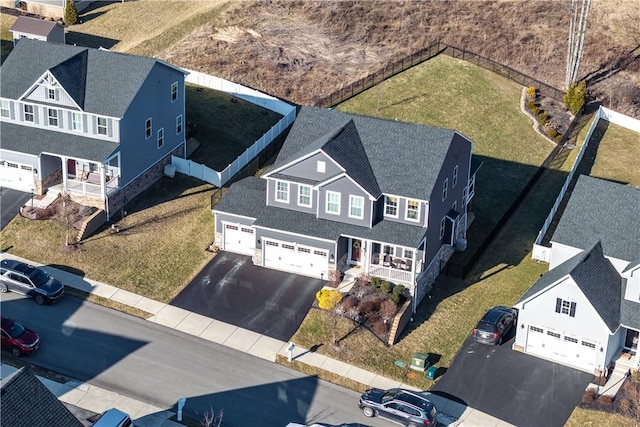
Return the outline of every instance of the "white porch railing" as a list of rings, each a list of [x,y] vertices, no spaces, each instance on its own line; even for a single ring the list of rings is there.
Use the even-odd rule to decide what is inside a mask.
[[[413,284],[413,271],[403,270],[396,268],[379,265],[372,264],[369,268],[369,275],[386,279],[395,283],[399,283]]]
[[[85,181],[74,179],[68,179],[67,182],[66,191],[73,193],[80,194],[98,197],[101,197],[101,184],[92,183]],[[119,184],[119,177],[114,177],[106,183],[106,193],[107,195],[114,191],[118,188]]]

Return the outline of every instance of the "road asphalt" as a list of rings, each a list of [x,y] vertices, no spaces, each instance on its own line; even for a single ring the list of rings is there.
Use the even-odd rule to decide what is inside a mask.
[[[2,258],[17,259],[42,268],[48,273],[60,280],[67,286],[143,310],[151,314],[147,320],[274,362],[278,355],[288,357],[290,344],[264,335],[194,313],[129,292],[110,285],[91,280],[68,272],[20,258],[7,253],[2,253]],[[113,406],[130,414],[136,426],[149,427],[178,427],[183,424],[171,420],[176,414],[173,409],[159,408],[144,402],[136,401],[87,383],[75,382],[59,383],[39,376],[42,381],[61,401],[95,413],[100,413]],[[294,345],[291,355],[293,360],[322,369],[358,382],[367,386],[385,389],[399,387],[416,390],[413,386],[366,371],[362,369]],[[436,406],[440,413],[438,419],[440,425],[451,426],[505,427],[512,425],[508,423],[460,403],[435,394],[427,393],[428,397]],[[17,369],[3,362],[0,366],[0,377],[2,381]]]

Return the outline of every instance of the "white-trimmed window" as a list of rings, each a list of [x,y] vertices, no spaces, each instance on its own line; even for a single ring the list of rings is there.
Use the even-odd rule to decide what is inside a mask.
[[[326,169],[326,162],[324,161],[317,161],[317,172],[321,173],[325,173]]]
[[[171,84],[171,101],[172,103],[176,101],[178,98],[178,84],[179,83],[175,82]]]
[[[452,210],[457,211],[457,201],[454,201],[452,205]]]
[[[107,135],[107,119],[104,117],[97,117],[97,133],[100,135]]]
[[[176,134],[178,135],[182,133],[183,127],[183,117],[184,116],[180,115],[176,117]]]
[[[9,118],[10,116],[10,105],[8,100],[0,100],[0,116]]]
[[[47,109],[48,119],[48,125],[51,126],[58,126],[58,111],[55,109],[49,108]]]
[[[560,298],[556,298],[556,305],[555,312],[558,313],[568,315],[571,317],[575,317],[576,307],[576,302],[571,301]]]
[[[162,147],[164,144],[164,128],[160,128],[157,132],[157,147],[158,149]]]
[[[420,204],[419,201],[415,200],[408,199],[407,202],[406,215],[406,219],[412,221],[419,221],[420,208]]]
[[[152,133],[152,118],[148,118],[145,122],[145,138],[147,139],[151,137]]]
[[[364,198],[360,196],[356,196],[350,195],[349,198],[349,217],[353,218],[362,219],[364,218],[364,214],[363,210],[364,204]]]
[[[289,203],[289,183],[284,181],[276,181],[276,192],[275,197],[276,201],[282,202],[285,203]]]
[[[24,120],[30,122],[34,122],[34,117],[35,119],[34,113],[34,109],[33,105],[24,104]]]
[[[458,166],[457,164],[454,168],[453,172],[452,187],[452,188],[456,188],[455,187],[457,183],[458,175]]]
[[[83,122],[82,113],[72,112],[72,130],[80,132],[84,131],[83,130]]]
[[[445,179],[443,183],[442,196],[442,201],[445,201],[447,197],[448,189],[448,179]]]
[[[385,209],[384,214],[385,216],[397,218],[398,216],[398,199],[397,197],[389,196],[385,196]]]
[[[442,239],[444,237],[446,225],[446,217],[444,217],[441,219],[440,228],[440,237],[438,238]]]
[[[56,100],[56,90],[52,88],[48,88],[47,91],[47,98],[50,100]]]
[[[298,185],[298,204],[299,206],[308,207],[312,207],[311,196],[312,191],[310,186],[304,185]]]
[[[326,196],[326,212],[329,213],[339,215],[340,213],[340,196],[341,196],[339,192],[327,191]]]

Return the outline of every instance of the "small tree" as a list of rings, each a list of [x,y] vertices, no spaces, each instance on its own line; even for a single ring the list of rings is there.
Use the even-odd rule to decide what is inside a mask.
[[[74,0],[67,0],[64,15],[64,21],[66,25],[74,25],[78,23],[79,19],[78,13],[75,5]]]
[[[386,300],[381,303],[379,313],[385,324],[386,323],[395,317],[397,310],[397,306],[392,300]]]
[[[583,81],[579,83],[572,82],[569,87],[564,97],[564,101],[565,105],[574,115],[581,111],[584,106],[586,102],[586,82]]]
[[[212,406],[211,409],[203,414],[203,418],[200,423],[202,427],[220,427],[222,423],[223,415],[223,411],[221,408],[216,416],[215,410]]]
[[[337,341],[336,335],[337,325],[338,316],[336,315],[335,310],[338,305],[338,303],[342,300],[343,296],[341,292],[333,289],[322,289],[316,293],[316,298],[318,301],[318,306],[322,309],[331,312],[333,319],[332,340],[332,344],[335,344]]]

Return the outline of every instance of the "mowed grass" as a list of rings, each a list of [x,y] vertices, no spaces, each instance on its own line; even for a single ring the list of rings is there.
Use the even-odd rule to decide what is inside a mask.
[[[13,24],[17,18],[14,16],[6,14],[0,14],[0,61],[4,62],[4,61],[11,51],[13,47],[13,39],[12,34],[9,29]]]
[[[68,28],[66,38],[68,43],[97,48],[101,46],[117,51],[146,56],[155,56],[189,34],[196,28],[208,22],[214,21],[228,4],[228,0],[165,1],[149,0],[140,0],[136,1],[116,2],[97,1],[92,4],[79,16],[83,22]]]
[[[194,136],[201,144],[189,159],[206,165],[220,172],[251,146],[282,118],[281,115],[225,93],[192,84],[186,84],[186,114],[187,120],[197,124],[197,132]]]
[[[640,187],[640,168],[637,163],[640,158],[640,134],[622,127],[616,124],[608,123],[600,141],[598,145],[595,161],[591,170],[590,176],[619,182],[633,186]]]
[[[116,222],[120,232],[116,233],[107,226],[79,244],[78,250],[71,252],[61,250],[65,242],[66,230],[64,225],[53,220],[39,221],[28,220],[18,216],[0,233],[0,248],[13,254],[42,263],[81,273],[85,277],[103,282],[163,302],[169,302],[213,256],[205,250],[213,240],[213,225],[211,209],[211,196],[217,197],[220,193],[211,186],[196,179],[177,174],[174,180],[164,177],[148,190],[127,205],[128,215]]]
[[[439,56],[399,74],[339,105],[337,110],[457,130],[474,142],[473,154],[485,162],[477,175],[475,196],[472,209],[476,217],[469,234],[468,250],[462,256],[468,256],[474,253],[482,241],[514,201],[555,145],[535,132],[530,119],[519,110],[522,86],[470,63],[444,55]]]

